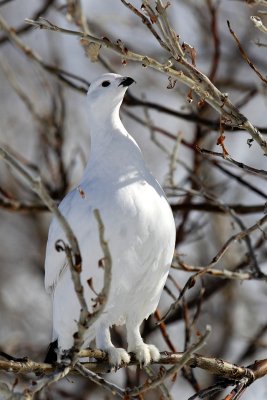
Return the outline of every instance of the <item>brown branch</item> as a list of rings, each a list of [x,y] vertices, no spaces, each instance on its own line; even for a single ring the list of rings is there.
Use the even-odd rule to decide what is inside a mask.
[[[172,352],[176,352],[176,349],[171,340],[168,334],[166,325],[164,322],[160,322],[162,323],[159,323],[159,327],[163,338],[169,348]],[[161,320],[161,316],[159,310],[157,309],[154,314],[155,317],[158,322]]]
[[[228,28],[231,34],[235,40],[237,44],[239,50],[243,58],[247,63],[250,67],[265,84],[267,84],[267,80],[260,72],[249,58],[247,54],[243,48],[238,37],[234,31],[232,29],[229,21],[227,21]]]

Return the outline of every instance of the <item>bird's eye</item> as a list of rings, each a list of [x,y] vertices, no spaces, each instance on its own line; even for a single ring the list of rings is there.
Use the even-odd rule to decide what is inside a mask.
[[[108,81],[103,81],[102,84],[103,87],[106,87],[110,85],[110,82]]]

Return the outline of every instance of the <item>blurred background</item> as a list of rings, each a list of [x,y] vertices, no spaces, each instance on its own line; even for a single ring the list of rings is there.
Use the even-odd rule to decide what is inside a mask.
[[[248,272],[252,279],[228,279],[207,274],[199,279],[194,287],[186,292],[183,302],[165,321],[170,343],[166,343],[161,331],[155,324],[157,317],[164,314],[195,270],[184,272],[179,260],[191,266],[207,266],[231,236],[251,226],[264,216],[267,190],[266,175],[253,174],[217,156],[199,154],[197,147],[221,153],[222,149],[216,144],[219,136],[219,115],[207,104],[200,104],[199,98],[179,81],[172,89],[167,75],[135,62],[126,61],[110,50],[102,48],[98,60],[93,63],[77,37],[33,28],[24,22],[25,18],[35,19],[41,16],[61,27],[80,31],[85,26],[80,16],[86,19],[89,32],[96,37],[106,37],[113,41],[121,39],[130,50],[152,57],[163,63],[168,62],[168,55],[138,17],[120,1],[84,0],[80,3],[82,14],[75,14],[79,2],[52,0],[13,0],[0,2],[0,13],[10,28],[14,29],[21,41],[39,56],[42,63],[33,61],[30,53],[12,43],[4,30],[0,36],[0,144],[4,146],[34,173],[40,173],[52,197],[58,202],[78,182],[90,152],[90,122],[87,118],[85,91],[90,81],[105,72],[114,72],[135,78],[137,84],[131,87],[120,116],[128,130],[137,141],[152,172],[164,187],[173,209],[177,226],[177,257],[159,305],[159,314],[145,322],[143,336],[162,350],[184,351],[208,323],[212,326],[212,333],[201,353],[243,365],[247,365],[266,356],[267,337],[266,280],[255,273],[255,266],[267,274],[265,232],[263,227],[252,232],[249,241],[236,241],[216,265],[215,269]],[[44,254],[51,215],[42,205],[27,183],[0,160],[0,349],[15,356],[27,356],[37,361],[42,361],[51,337],[51,302],[44,289]],[[266,85],[243,59],[227,26],[229,20],[248,56],[265,78],[266,72],[267,36],[253,26],[250,15],[260,15],[264,22],[263,5],[252,1],[172,0],[167,10],[171,25],[181,39],[195,49],[197,66],[239,109],[263,134],[267,134],[266,103]],[[248,143],[249,136],[245,131],[225,128],[224,145],[232,158],[253,168],[267,171],[267,160],[257,143]],[[107,399],[113,397],[89,381],[75,378],[62,380],[39,395],[39,399]],[[215,377],[204,371],[186,369],[175,381],[165,382],[173,398],[188,399],[197,389],[213,384]],[[124,386],[133,387],[146,379],[146,372],[135,368],[129,368],[108,375],[108,379]],[[266,378],[251,386],[243,396],[244,400],[267,398]],[[123,330],[117,328],[113,333],[115,342],[125,344]],[[160,391],[145,394],[145,399],[161,398]],[[13,383],[14,377],[1,373],[1,379]],[[130,2],[141,12],[141,0]],[[62,76],[73,83],[73,87],[61,80]],[[56,67],[55,71],[48,71],[47,65]],[[74,75],[65,75],[61,70]]]

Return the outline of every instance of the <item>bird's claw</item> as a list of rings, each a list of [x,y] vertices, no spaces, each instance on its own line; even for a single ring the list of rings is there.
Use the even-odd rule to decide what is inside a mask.
[[[148,344],[143,343],[143,344],[136,346],[136,348],[132,350],[135,354],[136,359],[140,362],[139,363],[140,368],[142,368],[146,366],[152,362],[157,362],[160,358],[160,353],[156,346]]]
[[[111,366],[111,369],[116,372],[120,367],[120,366],[125,364],[127,365],[130,361],[130,357],[126,350],[122,348],[108,347],[110,348],[104,350],[108,353],[108,359]]]

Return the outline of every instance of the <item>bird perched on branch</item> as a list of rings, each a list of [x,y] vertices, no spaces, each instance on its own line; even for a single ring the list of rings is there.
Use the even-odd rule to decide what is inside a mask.
[[[105,228],[105,237],[108,243],[112,259],[112,275],[109,295],[103,312],[85,334],[83,347],[87,347],[94,338],[97,347],[107,352],[110,364],[117,366],[122,363],[129,363],[130,359],[129,352],[133,352],[142,366],[160,358],[159,350],[152,344],[145,344],[140,333],[140,325],[157,307],[170,267],[174,250],[175,230],[173,215],[162,189],[145,164],[140,148],[124,127],[119,116],[120,107],[127,88],[135,81],[131,78],[109,73],[101,76],[91,83],[87,96],[90,127],[91,149],[90,158],[78,187],[71,191],[62,201],[59,208],[69,223],[79,243],[82,259],[82,268],[81,279],[84,289],[84,295],[90,311],[93,306],[93,290],[99,294],[103,285],[103,273],[99,267],[99,262],[103,257],[99,239],[98,227],[93,211],[98,208]],[[73,336],[76,331],[80,312],[80,305],[75,291],[65,252],[56,252],[55,243],[60,239],[67,242],[66,235],[55,217],[50,226],[45,259],[45,288],[53,297],[53,341],[46,359],[47,362],[59,360],[64,352],[73,346]],[[110,338],[110,326],[126,325],[128,349],[115,348]]]

